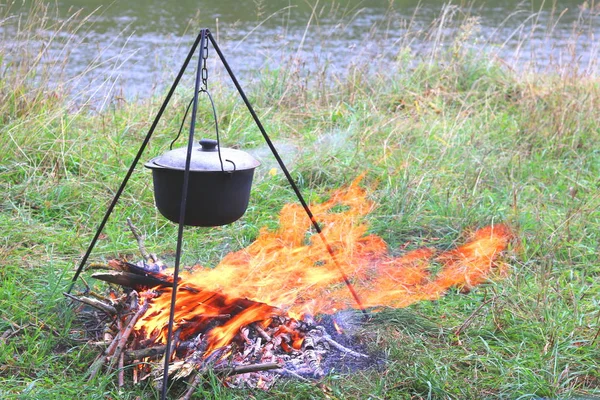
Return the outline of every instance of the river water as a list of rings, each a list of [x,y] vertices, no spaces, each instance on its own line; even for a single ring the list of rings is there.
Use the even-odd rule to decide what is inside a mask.
[[[306,0],[223,0],[217,1],[195,0],[133,0],[108,2],[99,0],[58,0],[48,11],[48,19],[65,20],[76,10],[82,10],[78,17],[89,16],[89,22],[76,34],[82,36],[68,50],[68,61],[63,76],[75,76],[93,65],[92,75],[105,86],[101,91],[118,91],[128,98],[146,95],[172,81],[200,27],[210,28],[233,69],[242,81],[256,78],[258,71],[283,65],[293,59],[305,66],[307,71],[343,74],[349,65],[382,62],[395,66],[403,65],[393,61],[401,54],[427,59],[433,51],[442,51],[458,41],[478,52],[486,52],[516,69],[525,66],[541,70],[575,65],[584,73],[596,73],[600,32],[600,5],[579,0],[558,0],[553,3],[536,0],[521,2],[514,0],[476,0],[460,3],[449,3],[438,0],[352,0],[344,1]],[[12,35],[14,28],[10,23],[0,24],[1,39],[16,46],[40,46],[40,43],[19,43]],[[8,14],[22,15],[27,13],[27,2],[13,4]]]

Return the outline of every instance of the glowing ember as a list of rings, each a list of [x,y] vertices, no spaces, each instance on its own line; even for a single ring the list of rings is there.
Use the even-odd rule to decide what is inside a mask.
[[[298,319],[305,313],[313,315],[333,313],[356,305],[319,236],[310,234],[310,222],[301,206],[289,203],[281,210],[278,230],[272,233],[263,227],[255,242],[245,249],[228,254],[215,269],[201,268],[190,274],[183,274],[178,294],[174,327],[181,329],[181,338],[198,331],[199,327],[219,315],[228,314],[232,317],[221,325],[207,331],[208,353],[231,342],[241,327],[254,323],[267,327],[274,316],[285,314]],[[506,247],[512,235],[505,225],[490,226],[476,231],[469,242],[455,249],[440,253],[430,248],[415,250],[398,257],[389,257],[386,244],[379,236],[367,234],[368,226],[363,219],[375,206],[359,185],[360,177],[346,189],[335,191],[329,200],[311,207],[339,261],[342,269],[351,280],[365,307],[404,307],[421,300],[437,299],[453,286],[467,289],[485,281],[497,267],[504,267],[495,260]],[[154,331],[158,342],[164,342],[169,310],[170,292],[167,288],[153,300],[147,313],[136,325],[136,330],[144,330],[148,336]],[[293,348],[301,346],[301,338],[294,337]],[[432,273],[432,265],[442,266],[437,274]]]
[[[333,324],[333,325],[338,334],[342,334],[345,332],[342,329],[334,319]]]

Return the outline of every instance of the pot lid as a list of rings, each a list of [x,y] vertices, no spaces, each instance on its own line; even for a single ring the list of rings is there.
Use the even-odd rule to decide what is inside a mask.
[[[198,145],[193,146],[190,162],[190,171],[222,171],[216,140],[208,139],[201,139]],[[261,164],[249,154],[243,151],[229,148],[220,148],[221,158],[223,162],[223,170],[229,171],[253,169]],[[185,170],[187,147],[183,147],[169,151],[158,157],[154,158],[151,162],[162,167],[179,170]]]

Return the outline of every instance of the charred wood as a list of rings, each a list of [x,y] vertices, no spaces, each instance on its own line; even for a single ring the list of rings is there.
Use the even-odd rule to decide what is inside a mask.
[[[265,363],[248,365],[227,366],[221,367],[216,367],[213,369],[218,375],[225,376],[229,376],[248,373],[255,372],[272,370],[279,369],[283,366],[281,364],[274,362]]]
[[[92,274],[93,278],[107,282],[134,289],[139,291],[158,286],[171,286],[170,282],[148,275],[140,275],[125,271],[112,271]]]

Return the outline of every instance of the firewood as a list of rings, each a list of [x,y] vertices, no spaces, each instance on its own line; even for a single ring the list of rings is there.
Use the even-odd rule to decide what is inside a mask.
[[[245,298],[236,299],[231,305],[225,295],[195,287],[182,281],[179,289],[187,291],[189,296],[199,292],[199,298],[205,297],[204,291],[220,300],[214,304],[225,304],[209,312],[223,313],[214,315],[194,314],[179,322],[174,334],[168,372],[169,380],[188,379],[189,386],[181,400],[191,399],[209,369],[230,387],[248,387],[266,390],[273,386],[279,377],[286,376],[307,382],[325,375],[325,365],[331,349],[335,358],[340,353],[358,358],[368,358],[368,356],[344,346],[336,341],[312,318],[294,319],[275,309],[268,320],[255,322],[238,327],[230,344],[208,353],[210,333],[215,327],[223,326],[240,312],[257,305],[255,301]],[[162,369],[157,361],[165,355],[166,345],[159,343],[160,329],[140,334],[134,333],[134,327],[150,307],[153,299],[163,294],[161,289],[172,286],[172,276],[141,261],[135,264],[123,260],[115,259],[108,262],[109,272],[94,273],[92,277],[135,290],[123,290],[121,295],[99,296],[89,290],[75,297],[82,303],[100,304],[101,310],[112,317],[106,325],[109,333],[102,345],[107,346],[90,367],[89,374],[92,380],[106,365],[108,370],[114,369],[119,389],[125,385],[125,376],[131,376],[132,382],[137,383],[150,377],[160,390],[162,383]],[[143,244],[143,238],[132,223],[128,221],[144,257],[149,257],[148,262],[158,261],[157,257],[148,253]],[[302,346],[298,349],[299,339],[303,339]],[[132,374],[126,373],[125,368],[131,368]],[[93,310],[93,315],[97,318],[98,313]],[[137,290],[145,291],[138,295]]]
[[[278,369],[282,367],[281,363],[272,362],[266,363],[247,365],[243,365],[220,367],[216,367],[213,369],[218,375],[225,376],[231,376],[241,374]]]
[[[137,385],[139,382],[138,369],[136,368],[132,368],[132,380],[134,385]]]
[[[320,356],[316,353],[316,341],[311,335],[307,335],[304,339],[302,348],[303,350],[305,363],[312,370],[312,374],[316,377],[319,378],[325,375],[325,373],[321,367],[321,360]]]
[[[362,353],[357,352],[346,347],[333,340],[329,334],[325,333],[324,333],[322,337],[322,340],[324,340],[344,354],[347,354],[357,358],[369,358],[369,356]]]
[[[132,223],[131,218],[127,217],[126,221],[133,235],[137,242],[140,253],[144,259],[151,262],[155,262],[157,260],[154,260],[147,250],[145,246],[144,239],[145,239],[139,232],[138,228]]]
[[[138,290],[142,290],[157,286],[172,286],[170,282],[147,275],[140,275],[124,271],[111,271],[109,272],[92,274],[92,277],[103,281]]]
[[[101,263],[95,262],[97,263],[89,263],[85,269],[86,271],[91,270],[108,270],[112,269],[110,265],[109,264]]]
[[[192,396],[202,379],[202,375],[198,373],[196,373],[189,388],[184,395],[178,400],[189,400],[193,397]]]
[[[173,335],[169,352],[171,358],[170,362],[176,355],[175,350],[178,344],[181,333],[181,329],[177,329],[173,334]]]
[[[75,296],[65,292],[62,292],[64,296],[72,300],[77,301],[90,306],[98,309],[111,316],[117,315],[117,310],[112,306],[94,298],[82,296]]]
[[[119,341],[121,335],[120,331],[114,338],[111,343],[96,359],[92,364],[88,370],[89,377],[88,381],[92,381],[107,360],[109,356],[113,353]]]
[[[158,258],[156,254],[148,252],[146,248],[144,243],[145,237],[141,235],[138,228],[132,223],[131,218],[127,217],[127,223],[133,235],[137,242],[140,253],[145,261],[151,264],[151,266],[156,268],[159,270],[166,268],[166,265]]]
[[[124,355],[122,352],[119,357],[118,368],[118,387],[121,388],[124,386]]]
[[[245,361],[251,354],[253,357],[256,355],[262,344],[262,338],[258,337],[257,337],[254,342],[249,345],[250,346],[245,346],[245,348],[242,353],[240,358]]]
[[[124,352],[126,360],[130,361],[161,356],[164,354],[166,347],[165,345],[156,346],[147,348],[143,348],[135,350],[129,350]]]
[[[259,324],[255,323],[252,324],[253,327],[263,339],[268,342],[272,339],[271,338],[265,331],[265,330],[260,327]]]
[[[113,364],[115,359],[118,359],[123,351],[128,340],[133,330],[134,326],[137,321],[147,310],[149,306],[148,299],[145,299],[144,303],[134,315],[130,319],[119,340],[112,359],[110,364]]]
[[[282,369],[277,369],[272,371],[275,372],[285,376],[289,376],[304,382],[311,382],[310,380],[305,378],[297,373],[289,369],[285,368],[280,368]]]
[[[128,296],[124,293],[120,296],[116,298],[112,298],[107,296],[102,295],[93,291],[90,290],[85,292],[85,295],[95,298],[106,303],[114,306],[118,308],[117,306],[121,304],[126,300]]]

